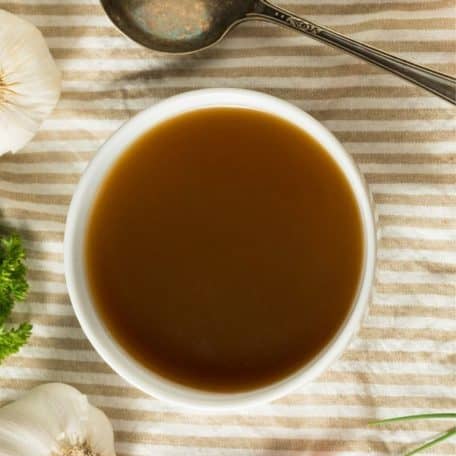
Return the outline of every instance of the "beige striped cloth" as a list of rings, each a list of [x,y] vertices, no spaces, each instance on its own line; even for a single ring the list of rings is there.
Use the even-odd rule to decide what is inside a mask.
[[[30,318],[35,328],[29,344],[0,367],[0,402],[10,401],[29,388],[42,382],[59,381],[75,385],[108,414],[115,429],[117,455],[262,455],[396,455],[451,425],[449,421],[402,424],[379,429],[366,426],[369,419],[421,412],[456,411],[456,112],[449,104],[393,76],[307,38],[270,24],[252,23],[241,25],[221,45],[193,57],[161,57],[132,43],[113,28],[96,0],[0,0],[0,8],[20,15],[40,27],[63,74],[63,93],[57,108],[32,142],[20,153],[0,158],[0,222],[18,230],[26,239],[31,285],[30,297],[13,315],[17,321]],[[262,91],[292,102],[324,123],[341,141],[357,161],[373,192],[379,218],[380,242],[376,285],[368,314],[359,333],[340,360],[314,382],[273,403],[237,413],[201,413],[170,406],[129,386],[102,361],[83,335],[66,294],[62,258],[62,244],[66,211],[81,173],[102,142],[129,117],[161,99],[186,90],[207,87],[239,87]],[[456,75],[456,4],[454,0],[284,0],[277,3],[309,18],[398,55]],[[456,455],[456,440],[434,448],[427,454]]]

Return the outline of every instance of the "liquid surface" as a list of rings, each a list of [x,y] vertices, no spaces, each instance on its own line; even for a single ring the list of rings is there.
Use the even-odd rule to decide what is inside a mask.
[[[148,368],[178,383],[213,391],[239,391],[272,383],[301,367],[315,356],[334,336],[347,315],[356,292],[361,272],[363,247],[360,216],[356,202],[344,175],[322,147],[295,126],[272,115],[241,108],[209,108],[188,113],[163,123],[144,135],[123,154],[101,186],[91,214],[85,247],[88,279],[97,310],[112,335],[126,351]]]

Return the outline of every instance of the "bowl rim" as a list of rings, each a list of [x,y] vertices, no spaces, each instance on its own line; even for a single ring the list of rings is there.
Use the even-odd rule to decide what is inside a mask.
[[[203,89],[182,93],[159,102],[140,112],[121,126],[100,148],[85,170],[73,195],[67,215],[64,238],[64,266],[67,288],[73,308],[84,333],[103,360],[127,382],[148,394],[172,404],[202,410],[230,410],[259,405],[279,398],[314,379],[339,357],[357,331],[366,312],[375,274],[376,260],[376,231],[373,204],[368,188],[356,164],[337,139],[318,121],[294,105],[275,97],[259,92],[241,89]],[[111,167],[128,147],[133,142],[145,132],[163,121],[183,113],[209,107],[245,107],[270,113],[288,121],[304,130],[321,144],[334,159],[346,176],[357,202],[361,217],[364,241],[363,267],[358,289],[350,310],[341,326],[331,340],[313,359],[296,371],[272,384],[242,392],[221,393],[196,389],[176,383],[162,377],[143,366],[124,350],[111,335],[99,317],[92,302],[84,270],[84,255],[82,247],[85,237],[85,230],[92,206],[99,187]]]

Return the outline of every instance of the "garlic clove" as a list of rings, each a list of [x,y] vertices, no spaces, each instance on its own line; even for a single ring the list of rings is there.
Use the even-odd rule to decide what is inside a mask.
[[[7,405],[0,409],[0,456],[63,456],[71,454],[71,450],[85,446],[91,450],[94,456],[115,456],[112,427],[105,415],[99,410],[89,404],[87,397],[68,385],[52,383],[39,386],[33,389],[17,401]]]
[[[91,447],[94,453],[98,455],[114,455],[114,450],[113,444],[114,440],[113,429],[106,415],[98,409],[89,404],[87,432],[87,441],[91,443]]]
[[[42,122],[53,110],[60,96],[61,84],[61,76],[42,35],[34,25],[4,10],[0,10],[0,155],[10,151],[15,152],[21,148],[32,139]]]
[[[0,409],[0,456],[22,456],[26,454],[25,449],[32,449],[35,456],[50,456],[52,450],[56,449],[56,441],[54,437],[57,431],[53,420],[48,420],[47,405],[45,399],[38,390],[32,402],[28,394],[17,401],[7,405]],[[46,426],[43,426],[43,422],[46,422]]]

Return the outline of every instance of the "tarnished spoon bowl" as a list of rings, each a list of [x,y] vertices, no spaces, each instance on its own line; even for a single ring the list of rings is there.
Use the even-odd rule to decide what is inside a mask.
[[[289,12],[273,5],[266,0],[101,0],[103,7],[114,24],[124,33],[135,41],[151,49],[165,53],[182,54],[197,52],[218,42],[236,25],[247,20],[264,20],[286,26],[320,41],[343,50],[393,73],[431,92],[456,105],[456,78],[404,60],[347,37],[332,30],[296,16]]]
[[[248,19],[248,15],[254,8],[255,0],[102,0],[102,4],[106,12],[114,24],[124,33],[135,41],[151,49],[168,53],[189,53],[199,51],[216,43],[235,25],[244,20]]]

